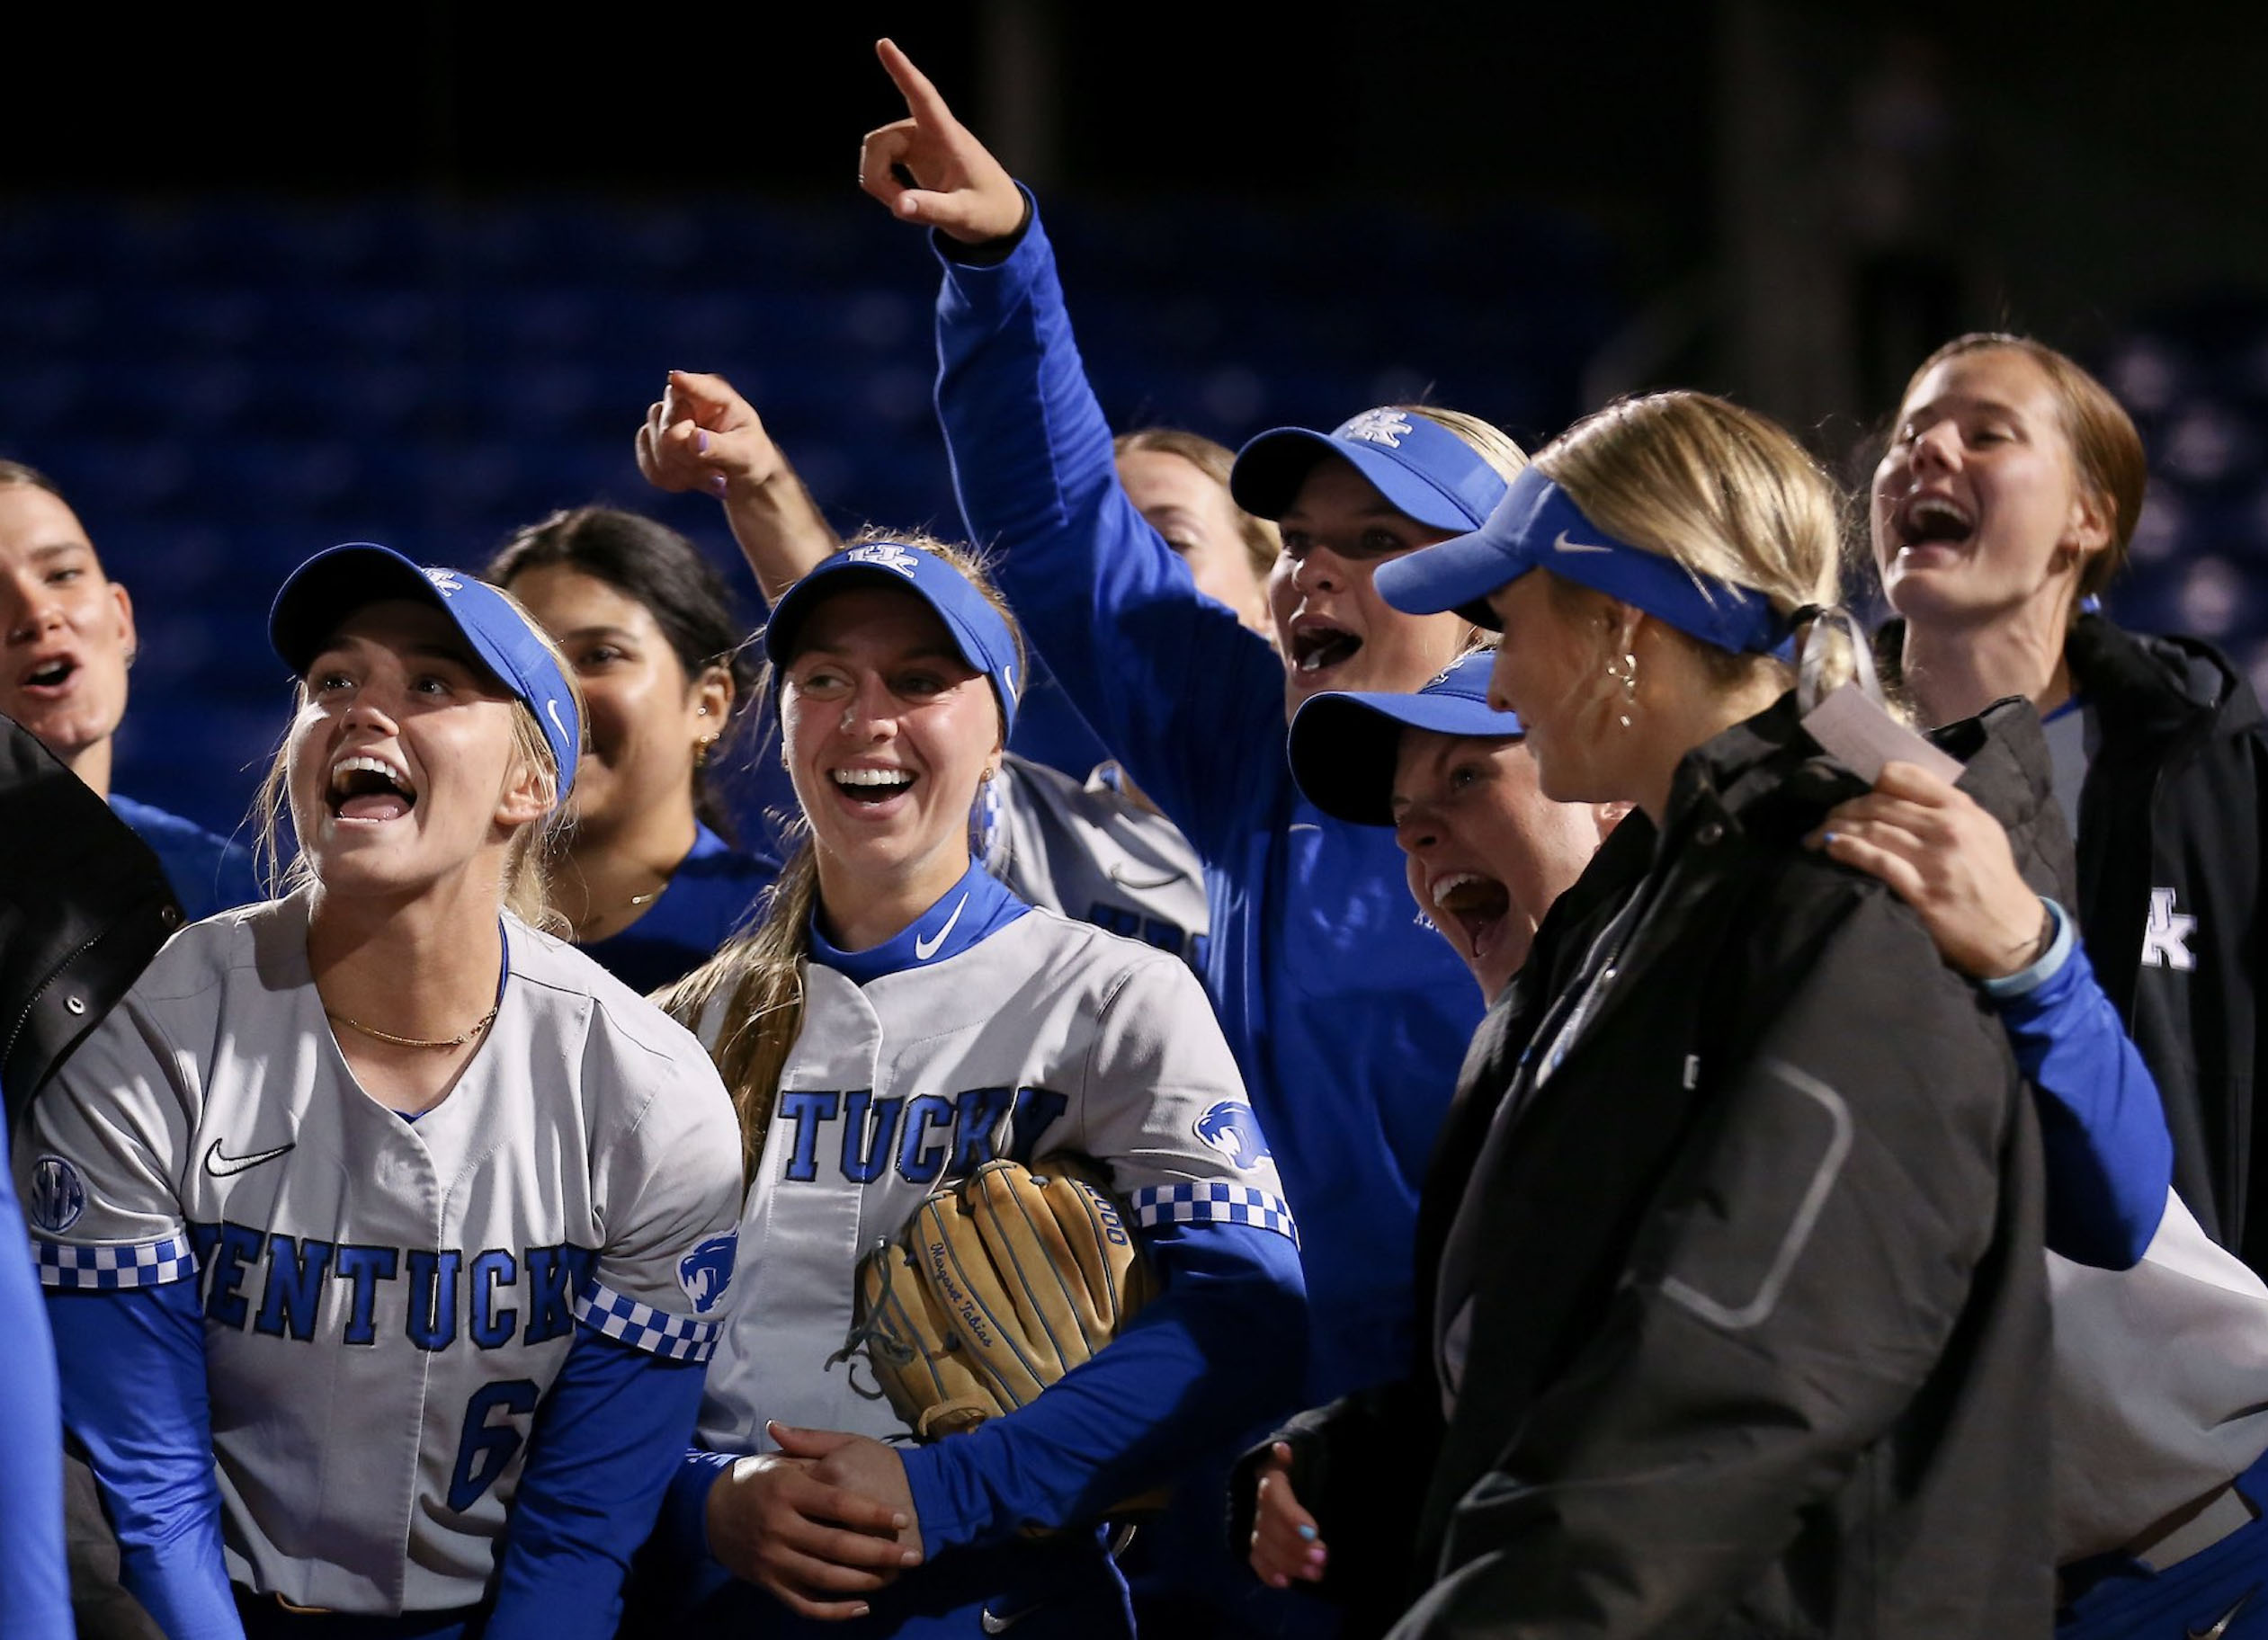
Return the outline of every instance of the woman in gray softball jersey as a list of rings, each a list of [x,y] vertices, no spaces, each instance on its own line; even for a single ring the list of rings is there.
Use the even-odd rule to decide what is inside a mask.
[[[1293,1228],[1265,1138],[1198,981],[1174,955],[1030,905],[970,859],[969,816],[1013,726],[1022,657],[1013,627],[962,556],[931,541],[866,539],[824,561],[779,599],[765,637],[781,686],[786,758],[811,829],[761,928],[681,986],[670,1004],[710,1042],[741,1110],[753,1163],[736,1277],[707,1382],[698,1435],[665,1511],[662,1551],[676,1564],[646,1619],[687,1636],[972,1636],[1013,1625],[1020,1638],[1130,1636],[1127,1590],[1094,1532],[1112,1505],[1225,1448],[1293,1388],[1304,1357],[1303,1293]],[[854,1268],[864,1252],[899,1231],[924,1198],[998,1155],[1027,1161],[1067,1149],[1102,1164],[1160,1279],[1160,1292],[1107,1347],[1019,1410],[942,1441],[915,1445],[853,1350]]]
[[[40,1101],[16,1153],[66,1383],[66,1418],[87,1446],[119,1529],[128,1585],[174,1637],[293,1632],[307,1608],[401,1620],[405,1633],[606,1636],[613,1631],[623,1571],[684,1448],[731,1263],[740,1181],[733,1112],[706,1055],[688,1033],[571,948],[545,935],[535,838],[571,786],[579,744],[579,702],[553,649],[505,593],[361,544],[317,555],[287,581],[270,619],[276,650],[300,678],[298,712],[269,780],[301,845],[282,898],[201,922],[173,940]]]

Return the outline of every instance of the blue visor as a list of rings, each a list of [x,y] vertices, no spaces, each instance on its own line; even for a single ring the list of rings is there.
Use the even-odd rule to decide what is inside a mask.
[[[1449,735],[1500,738],[1522,736],[1525,730],[1516,715],[1494,709],[1487,703],[1487,685],[1496,655],[1492,649],[1466,655],[1415,693],[1335,691],[1317,695],[1304,702],[1294,716],[1287,750],[1295,780],[1315,807],[1341,819],[1367,825],[1391,825],[1391,789],[1403,728],[1415,727]]]
[[[914,592],[939,616],[965,662],[991,680],[1003,713],[1004,735],[1013,732],[1018,691],[1017,647],[1012,629],[998,610],[961,572],[942,557],[908,543],[880,541],[858,545],[831,556],[802,577],[781,597],[763,631],[766,654],[776,668],[791,661],[799,628],[823,600],[859,581],[899,587]]]
[[[1501,623],[1485,602],[1490,593],[1539,567],[1606,593],[1701,640],[1730,652],[1770,653],[1790,637],[1790,624],[1762,593],[1695,573],[1668,556],[1620,541],[1594,526],[1562,488],[1535,468],[1522,472],[1481,529],[1379,565],[1373,583],[1384,602],[1405,613],[1425,614],[1453,611],[1483,628],[1501,630]]]
[[[1430,528],[1467,531],[1482,524],[1505,491],[1505,480],[1469,443],[1427,416],[1388,406],[1360,413],[1327,434],[1301,428],[1279,428],[1256,435],[1239,450],[1229,477],[1232,498],[1246,511],[1263,519],[1279,519],[1290,510],[1309,472],[1328,454],[1344,458],[1399,512]]]
[[[575,780],[582,736],[575,696],[550,648],[509,597],[470,575],[444,567],[423,566],[391,548],[371,543],[349,543],[321,551],[302,563],[282,584],[271,609],[269,626],[272,646],[287,665],[302,677],[344,622],[358,610],[382,600],[406,599],[437,607],[448,617],[480,660],[511,694],[531,709],[558,771],[557,801],[564,801]]]

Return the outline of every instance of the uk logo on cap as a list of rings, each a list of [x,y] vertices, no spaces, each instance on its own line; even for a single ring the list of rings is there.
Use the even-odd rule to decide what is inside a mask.
[[[1344,423],[1335,431],[1334,436],[1367,441],[1398,450],[1402,439],[1413,431],[1407,414],[1397,410],[1379,408],[1365,411]]]
[[[439,592],[445,595],[452,595],[460,591],[462,587],[461,580],[455,572],[443,568],[426,566],[424,572],[428,579]]]
[[[849,549],[845,556],[849,561],[888,568],[910,578],[915,575],[917,559],[904,548],[889,543],[877,543]]]

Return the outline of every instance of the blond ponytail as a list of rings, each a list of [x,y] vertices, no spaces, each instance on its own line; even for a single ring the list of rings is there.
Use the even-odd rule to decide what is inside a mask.
[[[794,852],[767,896],[764,915],[755,928],[725,946],[707,963],[662,994],[658,1000],[668,1013],[696,1031],[704,1014],[721,1004],[721,1021],[711,1055],[733,1102],[740,1126],[745,1181],[753,1181],[786,1064],[799,1031],[804,1004],[809,925],[817,900],[816,851],[808,838]]]

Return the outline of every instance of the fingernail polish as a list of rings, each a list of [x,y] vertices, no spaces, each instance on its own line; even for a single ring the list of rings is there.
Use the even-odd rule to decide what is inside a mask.
[[[696,449],[698,453],[705,456],[708,451],[710,441],[705,430],[697,431]]]
[[[1304,1540],[1313,1542],[1317,1537],[1317,1529],[1311,1525],[1301,1525],[1297,1529],[1299,1536]]]
[[[1828,845],[1837,841],[1839,834],[1833,831],[1826,831],[1821,833],[1820,840],[1823,845]]]
[[[726,494],[728,488],[728,480],[725,475],[719,474],[710,476],[710,486],[713,492],[720,496]]]

